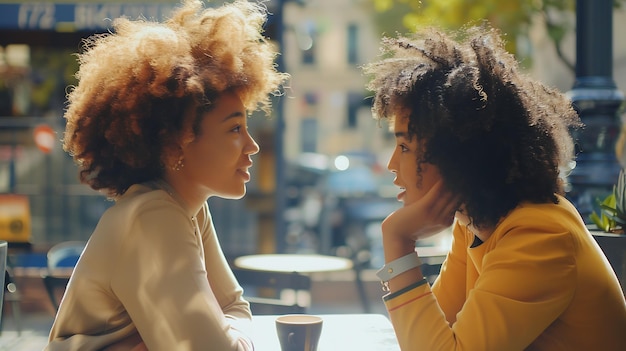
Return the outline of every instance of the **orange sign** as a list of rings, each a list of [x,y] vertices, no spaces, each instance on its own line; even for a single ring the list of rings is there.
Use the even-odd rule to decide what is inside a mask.
[[[35,127],[34,130],[34,139],[35,143],[40,150],[46,154],[50,153],[54,146],[56,142],[56,135],[53,129],[48,125],[43,124]]]

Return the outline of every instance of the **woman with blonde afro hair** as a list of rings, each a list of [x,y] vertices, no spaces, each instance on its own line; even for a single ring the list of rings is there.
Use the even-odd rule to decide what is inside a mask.
[[[616,275],[576,209],[565,197],[562,171],[574,157],[570,129],[580,127],[581,123],[569,100],[561,93],[523,74],[514,57],[504,50],[504,42],[497,30],[485,25],[473,27],[455,33],[429,28],[410,35],[383,39],[383,58],[364,67],[371,78],[368,87],[374,94],[372,111],[377,119],[389,121],[397,142],[387,167],[395,175],[394,184],[399,188],[398,199],[404,205],[385,219],[381,225],[385,264],[377,273],[387,292],[383,299],[403,351],[420,350],[626,350],[626,303]],[[415,245],[417,241],[448,229],[452,229],[452,245],[434,282],[425,279]]]
[[[256,110],[271,111],[270,94],[279,94],[289,75],[277,71],[274,61],[277,54],[275,47],[261,35],[268,13],[262,4],[239,0],[216,7],[205,7],[201,1],[187,0],[163,23],[144,20],[114,19],[112,33],[90,37],[79,56],[78,85],[69,91],[64,146],[79,166],[81,181],[105,194],[116,203],[103,214],[74,269],[51,330],[46,350],[253,350],[253,345],[246,332],[251,316],[250,309],[220,247],[206,201],[213,196],[234,199],[244,197],[250,176],[251,156],[260,150],[246,129],[248,114]]]
[[[198,111],[210,109],[216,97],[226,91],[236,92],[249,112],[259,107],[268,113],[270,106],[269,93],[276,92],[285,75],[276,72],[274,66],[275,50],[263,37],[261,32],[266,16],[260,6],[243,1],[198,13],[202,5],[199,1],[189,1],[164,24],[118,18],[114,22],[115,34],[92,37],[86,44],[87,51],[79,55],[80,68],[77,74],[80,83],[69,93],[64,147],[81,166],[81,179],[95,189],[102,189],[112,196],[123,194],[133,184],[158,177],[164,168],[161,152],[166,151],[184,125],[184,110],[195,104]],[[193,129],[198,127],[198,119],[192,122]]]

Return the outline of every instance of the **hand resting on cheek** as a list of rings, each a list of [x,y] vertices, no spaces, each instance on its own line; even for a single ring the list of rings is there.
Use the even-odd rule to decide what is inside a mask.
[[[388,216],[382,223],[383,242],[397,242],[412,243],[414,246],[415,241],[434,235],[451,226],[454,219],[455,213],[459,206],[458,201],[458,197],[448,191],[444,186],[443,181],[440,180],[434,184],[422,198],[395,211]]]

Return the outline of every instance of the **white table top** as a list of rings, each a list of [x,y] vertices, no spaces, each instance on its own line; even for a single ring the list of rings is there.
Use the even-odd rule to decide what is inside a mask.
[[[398,343],[391,323],[386,316],[379,314],[322,314],[323,324],[318,351],[400,351]],[[252,338],[256,351],[280,351],[280,346],[277,336],[275,324],[276,314],[266,316],[254,316],[252,320],[253,331]]]
[[[322,272],[339,271],[351,269],[353,265],[352,261],[348,259],[334,256],[321,255],[315,254],[258,254],[238,257],[234,261],[234,265],[240,268],[260,271],[281,272],[288,272],[309,273]]]

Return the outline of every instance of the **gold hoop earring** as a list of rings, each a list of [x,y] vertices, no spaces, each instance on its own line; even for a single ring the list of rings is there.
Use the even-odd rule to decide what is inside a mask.
[[[176,163],[170,168],[175,171],[180,171],[183,167],[184,169],[184,156],[181,155],[178,159]]]

